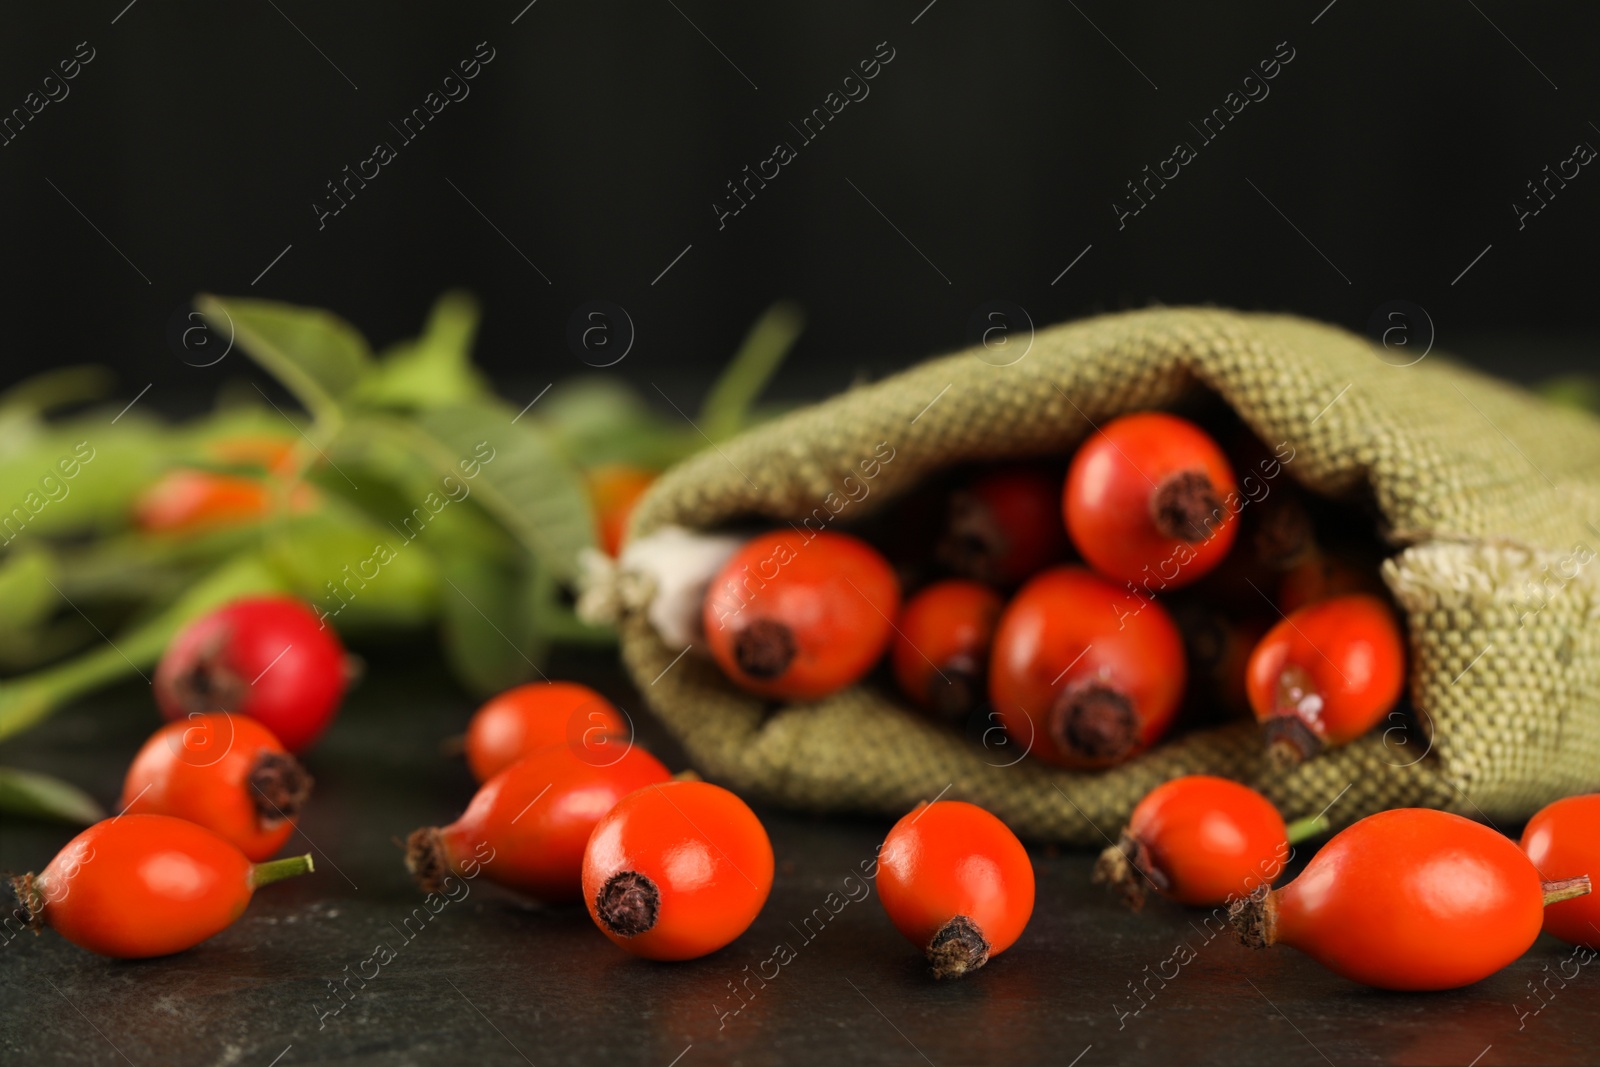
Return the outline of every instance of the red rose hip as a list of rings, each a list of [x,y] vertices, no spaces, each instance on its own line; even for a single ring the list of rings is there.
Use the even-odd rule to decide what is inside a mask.
[[[630,723],[609,701],[589,687],[565,681],[543,681],[517,686],[490,699],[474,714],[467,731],[465,745],[468,766],[480,784],[526,755],[552,745],[567,743],[589,763],[603,764],[618,758],[630,743]]]
[[[346,654],[336,635],[303,603],[290,597],[253,597],[234,601],[187,624],[172,640],[157,667],[153,683],[156,698],[165,717],[175,721],[193,713],[230,712],[258,718],[291,752],[304,752],[329,725],[345,692],[348,676]]]
[[[129,814],[102,821],[79,834],[41,872],[12,879],[12,886],[30,924],[49,926],[73,943],[98,954],[116,958],[139,958],[166,955],[187,949],[228,927],[242,914],[256,887],[314,870],[310,855],[254,864],[229,842],[195,823],[163,815]]]
[[[584,850],[596,823],[623,797],[649,784],[668,781],[669,771],[644,750],[630,746],[620,758],[604,765],[593,764],[562,743],[532,753],[493,776],[477,792],[461,817],[446,826],[417,829],[407,839],[406,865],[425,892],[442,892],[449,874],[474,876],[480,871],[489,880],[547,903],[575,900],[579,894]]]
[[[1080,554],[1099,572],[1119,581],[1138,583],[1151,593],[1190,584],[1221,563],[1237,535],[1238,515],[1228,498],[1238,499],[1235,477],[1223,451],[1209,435],[1189,421],[1162,412],[1144,412],[1113,419],[1082,444],[1070,465],[1062,502],[1067,529]]]
[[[1035,894],[1035,875],[1025,848],[1005,824],[985,809],[960,800],[921,804],[893,827],[880,848],[877,881],[878,892],[891,921],[902,934],[926,953],[935,978],[957,978],[977,969],[1013,945],[1031,917]]]
[[[279,851],[293,830],[296,817],[311,793],[312,779],[301,764],[291,756],[265,726],[250,717],[215,713],[193,716],[165,725],[154,733],[135,758],[125,778],[122,797],[123,814],[157,814],[186,819],[219,834],[255,862],[265,860]]]
[[[1474,983],[1500,970],[1526,952],[1539,933],[1546,904],[1589,892],[1588,878],[1542,883],[1539,873],[1514,842],[1486,827],[1450,813],[1414,808],[1385,811],[1358,821],[1325,844],[1298,877],[1277,891],[1264,885],[1230,907],[1230,919],[1242,943],[1256,948],[1282,943],[1295,947],[1342,976],[1378,988],[1415,991],[1451,989]]]
[[[1401,695],[1405,677],[1405,654],[1402,634],[1392,609],[1378,597],[1360,594],[1320,600],[1290,614],[1269,630],[1252,652],[1246,670],[1246,687],[1251,707],[1262,728],[1274,761],[1290,767],[1330,746],[1344,745],[1370,730],[1392,708]]]
[[[938,559],[961,576],[1009,588],[1065,556],[1068,546],[1066,531],[1061,522],[1059,506],[1062,479],[1059,473],[1036,465],[1003,466],[977,476],[951,495],[946,526],[937,548]]]
[[[1527,824],[1521,838],[1521,846],[1544,880],[1558,880],[1585,876],[1600,880],[1600,793],[1588,793],[1555,801],[1539,811]],[[1573,944],[1600,951],[1600,895],[1592,894],[1548,905],[1544,915],[1544,932]]]
[[[959,723],[982,699],[992,639],[1003,604],[998,594],[984,584],[953,578],[933,584],[909,599],[902,610],[891,650],[891,662],[897,682],[908,697],[940,719]]]
[[[1177,629],[1161,605],[1115,585],[1079,566],[1063,566],[1039,574],[1019,591],[1002,615],[994,640],[989,683],[991,702],[1007,733],[1043,761],[1070,767],[1104,767],[1126,760],[1156,742],[1172,724],[1186,679],[1185,653]]]
[[[849,535],[821,532],[809,537],[791,529],[756,536],[738,550],[708,587],[703,610],[704,631],[712,655],[729,678],[750,692],[773,698],[803,700],[819,698],[857,682],[881,657],[889,642],[900,601],[899,582],[883,557],[866,543]]]

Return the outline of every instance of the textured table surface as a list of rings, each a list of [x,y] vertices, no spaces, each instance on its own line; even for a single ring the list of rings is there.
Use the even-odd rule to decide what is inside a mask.
[[[1038,900],[1030,928],[1011,951],[965,982],[934,983],[854,872],[871,857],[889,821],[818,819],[762,809],[779,863],[772,897],[749,933],[721,952],[689,964],[663,965],[630,958],[600,936],[580,906],[535,911],[481,881],[424,923],[412,917],[421,900],[402,867],[397,839],[416,826],[449,821],[473,791],[462,761],[439,755],[439,740],[460,730],[472,708],[429,656],[406,649],[377,655],[335,727],[308,760],[318,787],[291,849],[315,853],[317,873],[261,891],[240,923],[194,950],[162,960],[114,963],[86,954],[52,934],[11,936],[0,949],[0,1057],[8,1064],[589,1064],[696,1067],[701,1064],[1187,1064],[1594,1064],[1600,1061],[1600,960],[1579,969],[1568,946],[1544,936],[1518,964],[1468,990],[1428,995],[1384,994],[1347,983],[1288,949],[1253,953],[1214,933],[1206,913],[1155,903],[1133,916],[1088,882],[1091,855],[1035,848]],[[1,747],[0,762],[66,775],[111,803],[134,748],[157,720],[143,685],[112,691]],[[683,759],[641,713],[638,698],[603,654],[560,660],[550,673],[593,683],[634,714],[642,741],[678,769]],[[0,868],[37,870],[71,834],[61,826],[10,819],[0,824]],[[372,979],[353,978],[381,944],[395,955]]]

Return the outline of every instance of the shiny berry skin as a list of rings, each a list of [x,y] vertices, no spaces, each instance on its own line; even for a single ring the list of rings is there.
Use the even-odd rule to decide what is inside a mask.
[[[165,725],[149,738],[133,761],[125,779],[121,802],[125,814],[157,814],[185,819],[209,829],[234,845],[251,861],[264,861],[279,851],[295,827],[295,818],[311,793],[312,779],[263,724],[246,716],[215,713],[194,715]]]
[[[1103,851],[1095,870],[1095,880],[1107,882],[1137,911],[1150,888],[1177,903],[1195,906],[1216,906],[1249,894],[1258,884],[1271,884],[1290,855],[1286,824],[1273,804],[1255,790],[1228,779],[1206,775],[1190,775],[1170,780],[1148,793],[1134,809],[1117,845]]]
[[[1060,521],[1059,502],[1062,480],[1059,473],[1038,465],[1004,466],[977,476],[951,495],[945,529],[937,548],[938,559],[960,576],[1005,587],[1015,586],[1044,567],[1062,560],[1069,548],[1066,532]]]
[[[585,846],[598,821],[622,798],[645,786],[670,780],[669,771],[643,749],[632,747],[606,765],[594,765],[563,743],[534,752],[495,775],[479,789],[463,814],[448,826],[415,830],[408,838],[406,864],[425,892],[442,892],[448,874],[475,876],[480,865],[484,878],[548,904],[578,899]]]
[[[942,720],[958,723],[982,700],[991,645],[1003,604],[999,595],[986,585],[962,579],[950,579],[932,584],[907,600],[900,615],[891,649],[891,665],[900,688],[910,699]]]
[[[1521,837],[1521,846],[1544,880],[1558,880],[1587,875],[1594,881],[1600,881],[1600,793],[1589,793],[1558,800],[1541,809],[1527,824]],[[1549,905],[1545,910],[1543,931],[1572,944],[1600,951],[1600,895],[1591,894]]]
[[[1068,565],[1043,572],[1024,586],[1005,609],[995,635],[989,678],[990,700],[1009,736],[1047,762],[1070,767],[1104,767],[1126,760],[1156,742],[1170,728],[1184,690],[1187,668],[1181,637],[1165,609],[1159,604],[1109,582],[1082,567]]]
[[[1252,653],[1245,673],[1249,701],[1276,761],[1290,767],[1328,747],[1347,744],[1376,725],[1400,698],[1405,679],[1405,643],[1394,612],[1386,602],[1374,596],[1357,594],[1318,601],[1289,614],[1265,634]]]
[[[286,596],[242,598],[190,622],[174,637],[159,662],[154,679],[154,694],[166,718],[179,721],[192,713],[224,711],[251,716],[262,722],[290,752],[303,753],[322,733],[335,715],[347,685],[346,655],[337,635],[301,602]]]
[[[901,933],[926,953],[935,978],[957,978],[978,968],[1013,945],[1029,921],[1034,906],[1035,882],[1033,867],[1024,847],[1004,823],[985,809],[963,801],[939,801],[921,804],[892,827],[879,852],[877,880],[878,893],[892,922]]]
[[[766,901],[772,885],[774,862],[770,841],[759,819],[737,796],[720,787],[701,781],[673,781],[646,787],[622,799],[596,826],[583,859],[582,891],[592,918],[608,938],[634,955],[657,960],[688,960],[714,952],[733,941],[748,928]]]
[[[1120,582],[1132,582],[1152,592],[1189,585],[1222,562],[1237,535],[1239,499],[1233,471],[1220,447],[1203,430],[1186,420],[1158,411],[1123,416],[1107,423],[1080,446],[1070,466],[1061,505],[1068,530],[1080,554],[1096,570]]]
[[[588,762],[602,765],[616,759],[630,744],[630,722],[607,700],[591,688],[572,682],[549,681],[525,684],[499,694],[480,707],[471,720],[466,735],[466,758],[473,775],[481,784],[522,757],[552,745],[567,744]]]
[[[600,546],[606,554],[615,557],[619,555],[623,546],[628,523],[635,505],[658,476],[658,472],[644,468],[618,464],[597,467],[587,472],[587,485],[591,502],[594,508]]]
[[[709,650],[727,676],[748,691],[773,699],[814,700],[855,683],[877,662],[887,648],[900,601],[899,582],[886,560],[865,542],[848,535],[824,532],[808,537],[792,529],[756,536],[739,549],[708,587],[702,615]]]
[[[129,814],[102,821],[76,836],[38,875],[28,874],[11,881],[30,923],[48,925],[71,942],[100,955],[116,958],[140,958],[166,955],[187,949],[230,926],[244,911],[256,887],[314,870],[309,855],[254,864],[229,842],[197,824],[165,815]]]
[[[1538,871],[1513,841],[1484,826],[1447,812],[1415,808],[1384,811],[1353,824],[1325,844],[1298,877],[1277,891],[1263,886],[1230,908],[1230,919],[1243,942],[1256,948],[1281,943],[1295,947],[1342,976],[1378,988],[1416,991],[1453,989],[1479,981],[1513,962],[1532,945],[1540,930],[1546,899],[1561,899],[1579,887],[1542,884]]]

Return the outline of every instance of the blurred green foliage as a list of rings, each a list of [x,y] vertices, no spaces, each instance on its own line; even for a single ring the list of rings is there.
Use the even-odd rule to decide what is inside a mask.
[[[175,425],[151,415],[149,404],[123,411],[105,402],[112,378],[103,368],[68,368],[23,382],[0,396],[0,673],[0,740],[25,729],[73,698],[135,672],[148,675],[172,634],[193,617],[240,595],[286,591],[307,600],[349,642],[388,630],[436,626],[445,658],[465,688],[484,695],[529,679],[552,643],[608,639],[572,615],[569,590],[581,553],[595,546],[596,521],[586,483],[587,472],[614,463],[658,471],[760,418],[755,402],[800,332],[799,311],[776,303],[754,326],[692,423],[678,411],[663,412],[616,377],[599,373],[563,380],[525,414],[496,396],[470,358],[480,310],[466,293],[447,293],[432,309],[419,336],[374,355],[356,328],[329,312],[273,302],[201,295],[195,305],[217,337],[227,337],[287,390],[301,410],[287,410],[256,389],[224,389],[213,412]],[[249,478],[263,486],[268,506],[242,520],[159,530],[137,520],[142,499],[171,472],[186,470]],[[84,821],[98,810],[77,788],[37,774],[0,768],[0,808]],[[264,441],[280,451],[282,463],[239,458],[237,444]]]

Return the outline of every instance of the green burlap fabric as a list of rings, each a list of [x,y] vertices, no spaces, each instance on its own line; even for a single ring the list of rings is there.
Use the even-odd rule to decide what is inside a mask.
[[[839,524],[884,507],[928,476],[957,462],[1067,453],[1097,425],[1123,412],[1168,406],[1205,387],[1224,399],[1265,443],[1289,442],[1296,455],[1284,468],[1301,486],[1336,499],[1372,498],[1385,520],[1380,533],[1396,550],[1383,575],[1409,619],[1410,692],[1422,729],[1402,723],[1282,773],[1270,769],[1252,722],[1184,733],[1131,763],[1100,773],[1063,772],[1027,759],[1006,767],[1018,749],[975,743],[912,714],[892,693],[862,685],[817,702],[773,709],[729,684],[710,661],[664,645],[637,610],[621,619],[623,657],[649,703],[705,774],[750,794],[802,809],[900,814],[934,795],[971,800],[992,810],[1025,837],[1102,846],[1148,789],[1176,775],[1205,771],[1252,783],[1292,818],[1327,811],[1336,826],[1393,806],[1426,805],[1500,822],[1516,821],[1552,799],[1600,785],[1600,565],[1600,422],[1433,355],[1408,368],[1388,365],[1370,343],[1343,330],[1296,318],[1198,309],[1161,309],[1104,316],[1040,331],[1023,360],[1000,368],[984,350],[945,356],[779,419],[696,456],[663,476],[635,513],[634,537],[670,523],[700,530],[747,520],[798,521],[816,510],[885,441],[895,450],[863,501],[844,510]]]

